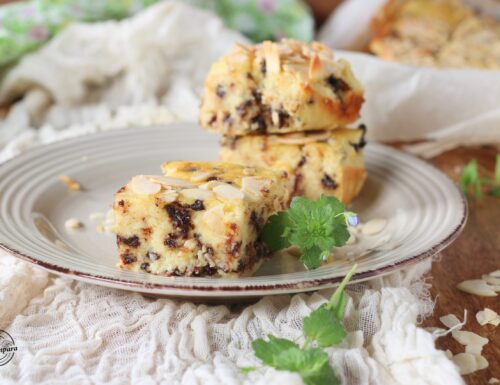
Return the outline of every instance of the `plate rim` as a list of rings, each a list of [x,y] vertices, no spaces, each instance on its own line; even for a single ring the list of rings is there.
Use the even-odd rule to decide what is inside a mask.
[[[194,286],[186,284],[176,284],[173,276],[173,282],[163,283],[144,282],[110,277],[74,270],[41,260],[36,257],[21,252],[14,246],[0,241],[0,248],[15,257],[58,275],[103,286],[144,293],[171,296],[189,297],[199,291],[207,296],[221,297],[230,294],[235,297],[246,297],[268,295],[278,295],[291,292],[295,293],[313,291],[334,286],[342,280],[341,276],[317,278],[312,278],[299,282],[289,282],[266,284],[255,284],[247,283],[236,286],[232,286],[199,284]],[[402,157],[408,157],[426,167],[430,168],[446,181],[458,194],[462,208],[460,220],[453,230],[443,239],[426,250],[405,259],[380,268],[371,269],[352,275],[351,284],[382,276],[435,255],[445,249],[462,233],[468,218],[469,211],[467,199],[459,187],[442,171],[435,166],[413,155],[377,142],[370,142],[369,145],[374,145]],[[133,132],[137,130],[167,128],[171,125],[197,125],[190,122],[176,122],[163,126],[137,127],[101,131],[58,140],[51,143],[41,145],[8,159],[0,164],[0,170],[13,161],[23,157],[35,151],[46,151],[63,143],[67,145],[80,142],[82,138],[89,138],[104,135],[114,135],[118,133]]]

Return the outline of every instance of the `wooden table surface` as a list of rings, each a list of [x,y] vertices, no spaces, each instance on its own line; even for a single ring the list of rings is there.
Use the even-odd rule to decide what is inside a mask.
[[[439,320],[441,316],[452,313],[462,319],[465,308],[468,313],[467,323],[463,329],[474,332],[491,340],[483,349],[483,355],[489,362],[488,368],[463,377],[468,385],[486,385],[491,377],[500,378],[500,326],[496,328],[490,325],[480,326],[477,322],[475,316],[478,311],[488,307],[500,313],[500,297],[481,297],[465,293],[456,289],[456,285],[463,280],[479,278],[484,274],[500,269],[500,198],[487,196],[481,202],[469,197],[469,216],[468,221],[463,232],[455,242],[442,252],[441,259],[434,261],[431,272],[427,275],[428,280],[432,285],[431,292],[436,301],[434,314],[423,322],[423,326],[434,326],[443,327]],[[487,147],[460,148],[444,153],[429,161],[447,173],[453,179],[457,180],[461,167],[475,157],[478,161],[482,172],[486,175],[492,176],[496,154],[500,151],[497,145]],[[464,348],[450,336],[437,339],[437,346],[444,350],[449,349],[455,354],[463,352]]]

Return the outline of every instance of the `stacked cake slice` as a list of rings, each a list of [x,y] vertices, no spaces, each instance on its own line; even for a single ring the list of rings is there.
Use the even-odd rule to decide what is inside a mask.
[[[267,167],[285,171],[289,177],[290,195],[303,195],[315,199],[322,194],[336,196],[347,204],[359,193],[366,177],[362,149],[364,145],[364,128],[350,129],[345,127],[358,119],[363,100],[363,90],[345,60],[334,60],[331,50],[319,43],[306,44],[284,39],[278,43],[266,42],[253,46],[240,45],[213,65],[207,77],[200,114],[200,124],[208,130],[224,134],[220,160],[250,166]]]

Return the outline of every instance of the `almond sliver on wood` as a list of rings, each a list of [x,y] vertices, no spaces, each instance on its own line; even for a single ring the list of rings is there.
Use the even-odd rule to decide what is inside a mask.
[[[468,280],[461,282],[457,285],[457,288],[462,291],[467,293],[482,296],[488,296],[493,297],[498,295],[485,281],[478,279],[473,280]]]
[[[488,339],[481,336],[475,333],[467,331],[453,331],[452,333],[452,337],[461,344],[464,345],[482,345],[480,346],[486,345],[489,341]]]

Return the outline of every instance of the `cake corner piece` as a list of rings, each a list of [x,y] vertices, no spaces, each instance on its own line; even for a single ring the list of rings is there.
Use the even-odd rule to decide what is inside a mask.
[[[220,162],[195,162],[175,161],[162,164],[163,175],[140,175],[133,178],[128,184],[117,191],[113,207],[116,220],[117,243],[120,257],[119,268],[168,276],[239,276],[253,273],[270,251],[258,239],[259,232],[269,216],[278,211],[286,209],[289,198],[287,176],[281,172]]]

